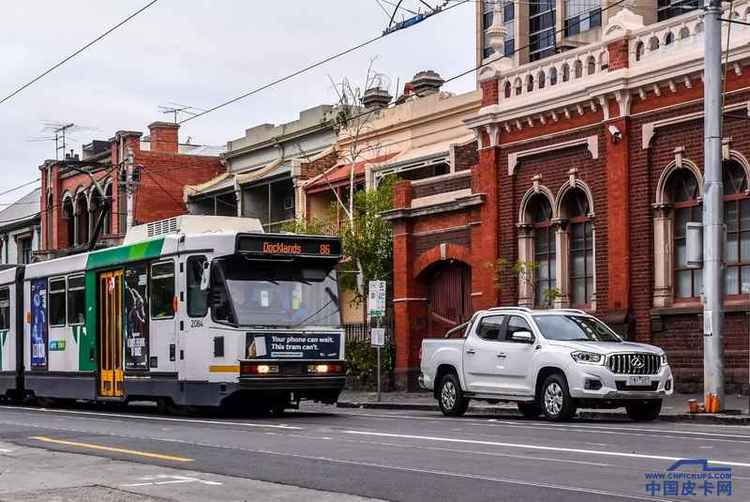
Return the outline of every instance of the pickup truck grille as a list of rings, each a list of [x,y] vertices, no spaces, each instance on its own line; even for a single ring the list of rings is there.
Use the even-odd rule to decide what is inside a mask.
[[[614,373],[619,374],[642,375],[650,375],[658,373],[661,365],[661,359],[659,355],[647,353],[627,353],[623,354],[616,354],[609,356],[608,363],[609,369]]]

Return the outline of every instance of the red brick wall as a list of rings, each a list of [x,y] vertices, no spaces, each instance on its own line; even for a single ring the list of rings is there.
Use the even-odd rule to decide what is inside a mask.
[[[338,158],[338,153],[336,150],[332,150],[331,152],[315,160],[307,162],[301,162],[300,166],[301,172],[300,178],[304,180],[312,178],[320,174],[326,170],[336,165]]]
[[[613,42],[608,45],[609,63],[608,71],[615,71],[629,66],[628,41],[627,39],[622,39]]]
[[[186,213],[186,209],[183,199],[184,186],[204,183],[224,171],[217,157],[185,155],[144,151],[135,156],[135,163],[142,166],[140,184],[134,196],[134,223],[139,224],[172,217]]]
[[[465,145],[456,145],[454,148],[455,170],[460,171],[467,170],[478,164],[479,160],[477,141],[473,141]]]
[[[499,103],[499,91],[498,82],[495,78],[490,80],[486,80],[480,83],[482,93],[481,106],[487,106]]]

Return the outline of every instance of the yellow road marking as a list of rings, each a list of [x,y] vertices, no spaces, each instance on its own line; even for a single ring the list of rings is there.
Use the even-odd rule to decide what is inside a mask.
[[[85,448],[116,453],[120,453],[161,460],[166,460],[178,462],[192,462],[193,459],[184,457],[167,455],[155,453],[120,448],[110,447],[100,445],[62,440],[51,438],[44,436],[33,436],[29,439],[50,443],[76,447],[81,448]]]
[[[209,372],[214,373],[237,373],[241,370],[239,365],[210,365],[209,368]]]

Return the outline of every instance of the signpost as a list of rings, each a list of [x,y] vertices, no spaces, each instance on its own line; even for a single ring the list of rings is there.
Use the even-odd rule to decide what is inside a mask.
[[[376,400],[379,402],[381,398],[381,349],[385,344],[385,330],[383,323],[385,317],[386,303],[386,281],[369,281],[368,288],[368,294],[367,311],[371,337],[371,345],[377,349],[377,391]]]

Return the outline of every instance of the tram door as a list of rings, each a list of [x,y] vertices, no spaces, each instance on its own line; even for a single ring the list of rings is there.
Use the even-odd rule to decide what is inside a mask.
[[[123,366],[123,299],[123,281],[124,275],[122,270],[100,273],[98,281],[98,316],[99,376],[99,395],[103,397],[123,397],[123,383],[124,379]]]

